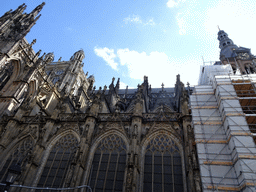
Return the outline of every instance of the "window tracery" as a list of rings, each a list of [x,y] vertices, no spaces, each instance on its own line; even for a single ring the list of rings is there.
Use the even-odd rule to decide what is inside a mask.
[[[106,137],[102,139],[95,152],[93,161],[92,166],[92,170],[90,178],[88,183],[92,188],[94,192],[103,191],[122,191],[123,187],[124,174],[126,162],[126,147],[124,141],[117,135],[113,134]]]
[[[49,155],[46,163],[41,176],[39,182],[37,186],[40,187],[49,187],[58,188],[63,186],[66,174],[76,151],[78,146],[78,142],[74,135],[70,134],[67,135],[59,139],[54,146]],[[38,191],[44,191],[42,190],[35,190]]]
[[[144,163],[144,191],[157,191],[162,192],[166,191],[177,192],[183,191],[183,177],[182,170],[181,157],[179,149],[175,143],[171,138],[166,135],[161,134],[155,137],[149,142],[146,148]]]
[[[33,141],[31,138],[27,138],[18,144],[18,145],[13,152],[12,152],[0,171],[0,183],[4,183],[5,178],[9,168],[10,168],[11,165],[14,165],[19,163],[21,167],[25,167],[28,162],[29,162],[33,148]]]

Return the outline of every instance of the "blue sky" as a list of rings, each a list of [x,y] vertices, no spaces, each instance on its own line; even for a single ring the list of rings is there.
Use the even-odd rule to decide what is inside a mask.
[[[133,1],[87,0],[65,0],[59,1],[45,0],[46,4],[41,12],[42,16],[26,37],[29,42],[36,38],[37,42],[33,47],[36,52],[40,49],[44,52],[54,52],[56,62],[61,56],[63,60],[69,60],[73,53],[80,49],[84,50],[85,54],[84,65],[84,71],[94,75],[96,80],[95,84],[97,87],[111,84],[112,77],[121,78],[121,87],[135,87],[142,82],[144,75],[148,76],[150,84],[154,87],[160,87],[163,81],[166,87],[173,87],[178,73],[185,85],[188,81],[192,85],[197,84],[200,67],[203,63],[202,58],[206,61],[217,61],[219,57],[219,46],[217,38],[218,26],[227,32],[236,45],[252,49],[252,54],[256,52],[255,24],[256,16],[256,0],[250,0],[158,0],[154,1],[146,0]],[[11,9],[15,9],[24,2],[27,6],[27,14],[44,1],[38,0],[14,0],[2,2],[0,9],[0,15]]]

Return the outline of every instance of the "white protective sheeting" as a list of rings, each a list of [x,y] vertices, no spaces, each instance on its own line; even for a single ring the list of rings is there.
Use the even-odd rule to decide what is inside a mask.
[[[214,76],[219,75],[228,75],[233,74],[233,71],[230,65],[228,64],[226,65],[211,65],[201,66],[200,71],[199,80],[198,85],[207,85],[211,84],[212,80],[213,80]]]

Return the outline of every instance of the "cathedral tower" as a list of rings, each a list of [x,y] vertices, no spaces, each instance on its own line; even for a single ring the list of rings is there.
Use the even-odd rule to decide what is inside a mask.
[[[239,70],[241,74],[253,74],[256,72],[255,63],[254,58],[255,60],[255,56],[251,54],[251,53],[250,49],[242,47],[239,47],[233,43],[233,41],[229,38],[227,33],[225,31],[221,30],[218,32],[219,48],[221,49],[220,54],[220,59],[223,64],[231,64],[234,74]]]

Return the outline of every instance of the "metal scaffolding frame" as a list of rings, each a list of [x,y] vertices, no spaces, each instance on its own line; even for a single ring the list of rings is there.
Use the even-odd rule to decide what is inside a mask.
[[[229,97],[233,97],[234,100],[238,100],[240,104],[240,100],[238,96],[242,96],[236,92],[235,85],[237,85],[231,77],[230,73],[227,78],[232,82],[227,84],[223,83],[222,85],[217,82],[215,77],[215,83],[216,87],[214,90],[213,85],[210,86],[213,92],[209,94],[205,93],[201,95],[212,95],[204,102],[198,101],[198,93],[193,94],[196,100],[196,107],[194,109],[198,109],[199,122],[192,122],[201,125],[201,129],[206,156],[206,161],[207,159],[208,164],[200,164],[200,166],[203,166],[208,169],[212,186],[212,190],[219,189],[219,185],[223,185],[227,186],[227,184],[223,183],[229,173],[234,167],[235,164],[234,159],[231,159],[230,169],[225,173],[217,184],[217,185],[214,184],[210,167],[218,157],[226,147],[229,147],[229,142],[233,142],[235,147],[235,142],[232,138],[236,139],[245,149],[246,147],[243,142],[241,142],[238,138],[234,136],[234,137],[230,134],[230,130],[226,130],[223,125],[226,118],[229,118],[232,122],[243,130],[244,133],[247,133],[252,136],[251,131],[246,130],[240,125],[231,118],[236,115],[241,116],[245,116],[244,110],[241,111],[236,109],[238,107],[233,107],[227,100],[219,98],[218,100],[219,95],[216,96],[216,89],[222,89]],[[205,130],[205,126],[209,127],[209,121],[211,121],[211,116],[216,113],[217,110],[220,114],[220,117],[223,117],[223,116],[219,110],[220,102],[225,102],[229,107],[233,109],[233,116],[229,116],[224,114],[224,117],[219,124],[219,127],[214,131],[210,137],[206,138]],[[224,132],[225,140],[223,141],[225,144],[219,152],[214,154],[215,156],[214,158],[210,158],[210,154],[208,151],[207,144],[211,143],[212,139],[221,128]],[[216,100],[217,106],[215,110],[212,110],[211,114],[205,117],[204,114],[201,114],[200,109],[205,109],[205,105],[214,97]],[[242,85],[245,83],[253,84],[253,88],[250,92],[251,96],[255,96],[256,100],[256,90],[250,75],[235,75],[236,78],[240,80],[242,79],[242,82],[238,82]],[[255,182],[256,174],[245,162],[241,157],[240,159],[246,167],[247,166],[250,171],[255,177],[252,175],[253,186],[243,185],[244,180],[240,182],[236,188],[239,190],[247,186],[251,191],[255,191],[250,187],[254,187],[256,190]],[[232,85],[235,91],[235,93],[231,93],[230,91],[226,90],[223,85]],[[248,147],[247,150],[252,156],[256,155]],[[225,155],[232,155],[233,151],[230,151],[230,154],[222,154]],[[227,77],[227,75],[221,77]],[[249,111],[253,111],[250,108]],[[193,112],[193,105],[192,106],[192,110]],[[201,102],[201,105],[198,104]],[[236,179],[238,180],[238,176]],[[244,77],[247,76],[247,78]],[[225,142],[226,139],[226,144]]]

